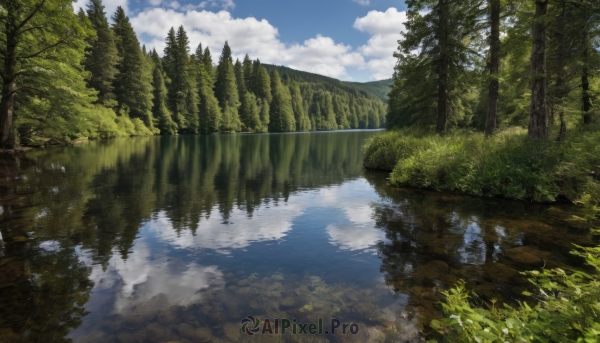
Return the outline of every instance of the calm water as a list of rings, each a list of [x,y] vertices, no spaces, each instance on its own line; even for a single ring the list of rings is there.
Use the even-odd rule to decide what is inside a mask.
[[[4,156],[0,160],[0,285],[0,336],[9,342],[277,342],[396,342],[421,341],[428,322],[439,315],[440,292],[462,278],[484,300],[515,301],[528,284],[518,272],[539,267],[577,265],[580,261],[568,254],[572,242],[584,245],[593,243],[591,237],[571,218],[577,209],[566,205],[552,206],[393,189],[386,185],[385,174],[364,172],[361,167],[362,144],[377,132],[359,131],[303,134],[227,135],[137,138],[85,143],[74,147],[39,150],[17,158]],[[312,324],[324,317],[326,330],[332,318],[360,325],[359,335],[249,336],[241,333],[240,321],[250,314],[261,320],[283,318]]]

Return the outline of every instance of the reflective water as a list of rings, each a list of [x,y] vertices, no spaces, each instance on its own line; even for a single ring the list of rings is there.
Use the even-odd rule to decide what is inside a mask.
[[[0,251],[0,336],[8,342],[387,342],[421,341],[427,333],[427,322],[439,315],[440,292],[462,278],[484,301],[494,298],[512,303],[528,285],[518,271],[547,266],[579,265],[580,261],[568,254],[572,243],[592,244],[592,237],[570,218],[578,209],[565,205],[550,206],[388,188],[384,174],[364,172],[361,167],[362,145],[375,131],[357,131],[302,134],[226,135],[136,138],[85,143],[74,147],[39,150],[20,157],[3,156],[0,160],[0,230],[3,241]],[[298,323],[317,323],[321,317],[329,330],[332,318],[359,325],[359,335],[273,335],[249,335],[242,333],[240,321],[248,315],[263,319],[296,319]]]

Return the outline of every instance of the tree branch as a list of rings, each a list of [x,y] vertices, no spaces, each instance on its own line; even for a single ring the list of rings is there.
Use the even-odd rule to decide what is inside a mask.
[[[39,5],[35,8],[31,14],[27,17],[17,26],[15,31],[17,31],[17,32],[26,24],[30,21],[33,17],[42,7],[45,4],[46,0],[42,0]]]
[[[46,51],[57,46],[66,42],[66,41],[67,40],[63,39],[54,44],[47,47],[41,50],[36,53],[26,56],[17,56],[17,59],[25,59],[32,58],[36,57]]]
[[[41,26],[36,26],[26,29],[25,29],[21,31],[16,33],[15,36],[15,37],[25,33],[29,31],[37,29],[41,29],[45,27],[45,25],[39,25]]]

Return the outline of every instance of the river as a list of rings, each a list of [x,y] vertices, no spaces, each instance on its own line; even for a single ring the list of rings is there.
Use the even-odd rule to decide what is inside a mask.
[[[570,219],[579,211],[573,205],[548,205],[389,188],[384,174],[362,170],[362,145],[377,131],[317,132],[313,133],[152,137],[105,140],[32,151],[22,156],[0,157],[0,335],[12,342],[302,342],[399,342],[424,340],[429,321],[440,316],[441,292],[462,279],[483,301],[494,299],[513,304],[529,285],[519,271],[547,267],[580,265],[581,261],[569,254],[573,243],[590,245],[593,239],[580,223]],[[288,319],[287,335],[275,334]],[[292,334],[293,324],[305,324]]]

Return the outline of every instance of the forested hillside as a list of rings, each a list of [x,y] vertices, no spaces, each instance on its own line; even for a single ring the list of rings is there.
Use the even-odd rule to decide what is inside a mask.
[[[68,142],[75,139],[161,134],[166,135],[223,132],[276,132],[370,128],[378,128],[385,125],[386,104],[374,94],[343,82],[317,75],[299,72],[288,69],[281,75],[282,68],[265,65],[247,56],[241,61],[233,59],[231,49],[226,42],[218,60],[214,60],[211,51],[203,46],[191,47],[185,27],[173,28],[166,34],[166,48],[161,53],[141,45],[127,15],[120,6],[114,14],[106,14],[101,0],[91,0],[86,9],[74,14],[71,0],[46,0],[41,2],[18,0],[0,5],[0,61],[2,65],[2,104],[0,114],[0,148],[12,148],[18,145],[43,145]]]
[[[389,79],[385,80],[375,81],[363,83],[355,82],[345,82],[352,85],[368,93],[374,94],[387,103],[389,99],[389,94],[394,83],[394,79]]]

